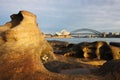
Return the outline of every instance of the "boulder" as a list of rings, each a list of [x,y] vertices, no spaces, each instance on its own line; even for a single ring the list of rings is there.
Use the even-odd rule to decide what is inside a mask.
[[[116,59],[120,59],[120,47],[112,46],[110,45],[111,50],[113,55],[113,59],[116,60]]]
[[[118,47],[120,47],[120,42],[110,42],[110,45]]]
[[[86,58],[95,58],[100,59],[109,60],[113,59],[113,57],[112,52],[110,47],[106,42],[102,41],[97,41],[93,42],[89,43],[89,45],[85,46],[84,46],[83,50],[85,59]]]
[[[74,57],[80,58],[84,58],[83,46],[84,48],[86,46],[90,43],[86,42],[82,42],[82,43],[75,44],[71,46],[70,47],[68,51],[64,54],[64,56],[69,57],[69,56]]]
[[[55,56],[53,54],[53,50],[52,48],[44,38],[42,33],[41,32],[38,27],[38,25],[36,21],[36,16],[30,12],[26,11],[21,11],[17,14],[15,14],[11,15],[11,21],[0,27],[0,80],[18,80],[16,79],[23,80],[35,80],[35,79],[38,74],[36,75],[34,74],[43,72],[47,73],[48,71],[44,66],[43,64],[50,61],[56,60]],[[41,80],[45,77],[41,75],[42,76],[37,77],[37,80]]]
[[[64,54],[68,49],[68,47],[69,43],[67,42],[55,40],[48,40],[48,42],[52,47],[54,51],[54,53],[59,54]]]
[[[68,50],[68,52],[63,55],[66,56],[70,56],[82,58],[89,59],[96,59],[94,58],[100,59],[109,60],[113,59],[113,55],[112,51],[110,47],[106,42],[102,41],[97,41],[93,42],[83,42],[75,45],[71,47],[73,48],[70,48],[70,50]]]
[[[109,44],[107,42],[101,41],[98,41],[94,42],[94,43],[96,47],[96,51],[97,59],[111,60],[113,59],[113,54]]]

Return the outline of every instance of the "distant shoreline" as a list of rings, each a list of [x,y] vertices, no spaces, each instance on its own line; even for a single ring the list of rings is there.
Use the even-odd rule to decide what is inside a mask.
[[[85,42],[89,42],[100,41],[104,41],[109,43],[110,42],[120,42],[119,39],[120,38],[46,38],[46,40],[52,40],[63,41],[71,43],[76,43]]]

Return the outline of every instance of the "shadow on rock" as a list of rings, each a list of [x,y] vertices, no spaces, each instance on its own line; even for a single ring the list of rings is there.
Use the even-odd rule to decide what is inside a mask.
[[[94,58],[99,59],[109,60],[113,59],[113,55],[112,51],[110,47],[106,42],[101,41],[97,41],[95,42],[91,42],[93,43],[87,42],[83,42],[75,45],[70,48],[67,53],[64,54],[64,56],[71,56],[80,58],[91,59],[96,59]]]
[[[102,66],[96,71],[95,71],[97,75],[101,76],[104,78],[101,80],[119,80],[120,78],[120,60],[113,60],[109,61],[103,64],[103,66]]]

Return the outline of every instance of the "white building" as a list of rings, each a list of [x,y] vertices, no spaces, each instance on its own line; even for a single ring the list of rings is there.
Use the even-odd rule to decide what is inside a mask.
[[[70,34],[71,33],[64,29],[59,32],[55,32],[57,33],[55,34],[60,36],[61,35],[65,36],[66,34],[66,36]]]

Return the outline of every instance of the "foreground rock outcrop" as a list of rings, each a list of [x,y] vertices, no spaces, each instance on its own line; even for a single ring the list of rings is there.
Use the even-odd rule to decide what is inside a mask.
[[[37,71],[40,72],[47,72],[47,71],[43,65],[43,63],[48,62],[54,60],[55,60],[55,55],[54,57],[52,48],[47,42],[44,38],[38,27],[37,23],[36,22],[36,16],[29,12],[25,11],[21,11],[17,14],[15,14],[11,15],[11,21],[2,26],[0,26],[0,80],[35,80],[33,79],[35,75],[34,75]]]

